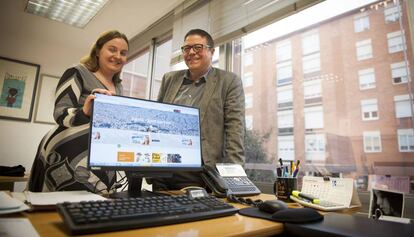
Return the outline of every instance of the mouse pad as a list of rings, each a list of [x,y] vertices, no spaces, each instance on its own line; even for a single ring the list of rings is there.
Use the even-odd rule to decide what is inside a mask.
[[[320,213],[313,209],[309,208],[291,208],[279,211],[273,214],[266,213],[261,211],[255,207],[248,208],[244,208],[239,210],[239,214],[247,216],[252,217],[260,218],[278,222],[297,223],[303,223],[319,221],[323,220],[324,217]]]

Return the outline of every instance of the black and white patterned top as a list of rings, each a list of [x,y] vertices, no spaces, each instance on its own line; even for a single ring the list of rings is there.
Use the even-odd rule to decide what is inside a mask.
[[[78,65],[74,67],[67,69],[59,80],[56,90],[54,116],[57,125],[44,136],[39,146],[32,168],[29,183],[29,190],[37,192],[43,191],[82,190],[86,190],[97,193],[107,193],[116,180],[116,176],[115,172],[91,171],[87,169],[88,144],[89,128],[89,117],[84,114],[82,110],[83,105],[86,98],[94,89],[100,88],[107,89],[87,68],[82,65]],[[122,94],[122,87],[120,79],[114,79],[117,95]]]

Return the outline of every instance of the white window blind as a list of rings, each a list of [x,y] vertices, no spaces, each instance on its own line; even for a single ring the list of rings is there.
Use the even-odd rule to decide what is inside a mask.
[[[279,111],[277,117],[278,115],[278,128],[289,128],[294,127],[293,112],[293,110],[288,110],[286,111]]]
[[[369,21],[369,17],[366,12],[365,14],[354,17],[354,30],[356,33],[364,31],[364,30],[368,30],[370,26]]]
[[[316,106],[314,107],[309,107],[304,109],[305,123],[305,128],[308,129],[313,129],[322,128],[324,127],[323,108],[322,106]]]
[[[413,129],[398,129],[398,137],[399,151],[402,152],[413,152],[414,150],[414,133]]]
[[[278,149],[278,157],[282,158],[284,160],[294,160],[294,136],[278,136],[278,145],[277,143]]]
[[[371,42],[371,39],[366,40],[360,41],[356,43],[357,57],[358,61],[368,59],[373,57]]]
[[[292,85],[287,85],[289,86],[278,87],[277,90],[277,101],[279,104],[288,102],[292,102],[293,100],[293,94]]]
[[[284,41],[278,42],[276,46],[276,58],[277,62],[279,62],[289,60],[292,58],[292,53],[291,44],[290,40],[286,40]]]
[[[392,53],[399,52],[405,49],[404,45],[403,38],[404,37],[401,31],[397,31],[395,32],[389,33],[387,34],[388,44],[388,49],[389,53]]]
[[[320,53],[315,53],[307,56],[303,56],[302,60],[303,62],[303,72],[304,74],[309,73],[316,72],[320,71],[321,64],[320,63]]]
[[[358,71],[359,81],[359,86],[361,90],[372,89],[370,88],[375,88],[376,86],[375,72],[373,68],[367,68],[369,69],[360,70]]]
[[[412,115],[412,110],[410,102],[409,95],[408,94],[404,95],[394,96],[395,108],[396,118],[400,118],[411,117]]]
[[[396,63],[389,65],[391,66],[391,70],[392,78],[394,84],[404,83],[408,82],[408,74],[407,70],[408,68],[406,63],[404,62],[398,62],[400,63]]]
[[[305,99],[316,98],[321,97],[322,93],[321,80],[314,80],[310,81],[307,81],[303,83],[304,89],[304,97]]]
[[[321,0],[262,0],[258,1],[232,0],[216,0],[206,1],[186,0],[174,10],[173,48],[173,53],[174,57],[180,58],[180,47],[183,41],[184,36],[190,29],[197,28],[203,29],[209,32],[217,44],[225,42],[237,36],[253,30],[264,24],[284,17],[290,15],[294,12],[299,11],[320,1]]]
[[[308,32],[302,35],[302,53],[303,55],[307,55],[312,53],[319,52],[320,48],[319,40],[319,36],[318,32],[310,31],[312,32]]]
[[[377,99],[369,99],[367,100],[363,100],[362,99],[361,104],[362,120],[374,120],[379,118],[378,111],[378,104]]]

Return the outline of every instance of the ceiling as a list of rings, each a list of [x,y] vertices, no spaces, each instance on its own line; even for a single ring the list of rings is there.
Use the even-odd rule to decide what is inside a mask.
[[[26,4],[26,0],[0,0],[0,42],[12,39],[18,44],[21,39],[29,39],[43,42],[46,44],[51,43],[61,45],[68,45],[75,50],[81,50],[85,53],[85,48],[89,49],[92,43],[95,41],[99,34],[107,30],[114,29],[118,30],[127,35],[128,38],[131,38],[144,30],[183,2],[185,0],[110,0],[98,14],[82,29],[24,12]]]

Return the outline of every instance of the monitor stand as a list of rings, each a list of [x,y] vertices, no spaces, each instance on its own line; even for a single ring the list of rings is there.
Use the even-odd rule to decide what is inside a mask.
[[[141,173],[131,172],[125,171],[128,182],[128,190],[126,191],[120,192],[116,192],[110,195],[110,198],[116,199],[121,198],[128,198],[147,197],[160,196],[165,195],[169,195],[167,194],[159,193],[155,193],[150,191],[144,190],[142,190],[142,181],[143,177],[156,177],[171,178],[173,174],[169,173],[170,174],[164,173]]]

